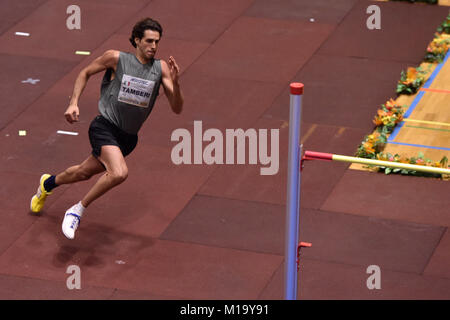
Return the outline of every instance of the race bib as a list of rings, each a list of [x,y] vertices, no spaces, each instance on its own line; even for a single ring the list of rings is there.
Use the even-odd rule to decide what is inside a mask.
[[[140,107],[147,108],[152,94],[155,83],[155,81],[142,79],[124,74],[122,78],[122,82],[118,97],[118,100],[122,102]]]

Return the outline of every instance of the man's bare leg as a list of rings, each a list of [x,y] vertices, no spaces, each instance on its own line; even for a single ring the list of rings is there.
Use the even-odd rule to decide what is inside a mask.
[[[78,165],[72,166],[68,168],[64,171],[55,176],[55,183],[58,185],[68,184],[80,181],[88,180],[94,175],[105,171],[104,167],[102,166],[101,162],[92,155],[91,155],[84,161]]]
[[[106,168],[106,173],[101,176],[94,186],[93,186],[82,200],[81,204],[86,208],[94,201],[111,189],[125,181],[128,175],[128,169],[125,160],[119,147],[110,145],[102,146],[101,153],[99,160],[103,163]]]
[[[32,197],[30,205],[30,210],[35,213],[37,213],[41,211],[45,203],[45,200],[48,194],[51,194],[51,190],[60,185],[64,184],[68,184],[76,182],[90,179],[94,175],[99,173],[105,171],[105,169],[100,161],[95,158],[95,157],[91,155],[84,161],[78,165],[72,166],[55,176],[53,176],[53,180],[48,186],[40,185],[36,194]],[[52,178],[52,176],[48,175],[49,177],[45,178],[44,175],[40,178],[44,177],[46,180],[44,181],[52,181],[46,179]],[[49,187],[48,191],[44,188]]]
[[[126,165],[125,160],[119,148],[120,147],[107,145],[108,146],[102,146],[100,157],[98,159],[106,168],[106,173],[102,175],[81,201],[70,208],[66,211],[62,225],[62,231],[67,238],[72,239],[75,237],[75,232],[83,215],[84,210],[95,200],[104,194],[109,190],[123,182],[128,177],[128,169]],[[71,169],[66,174],[61,176],[61,181],[72,181]],[[77,172],[78,168],[72,171]]]

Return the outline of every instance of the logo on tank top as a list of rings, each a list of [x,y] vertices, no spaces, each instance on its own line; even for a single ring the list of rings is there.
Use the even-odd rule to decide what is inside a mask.
[[[149,104],[155,84],[155,81],[143,79],[136,77],[131,76],[124,74],[122,78],[121,86],[118,97],[118,101],[136,106],[141,107],[147,108]]]

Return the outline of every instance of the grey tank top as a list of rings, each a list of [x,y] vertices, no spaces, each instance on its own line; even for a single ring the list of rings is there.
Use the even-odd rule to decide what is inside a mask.
[[[112,69],[106,70],[102,81],[100,98],[98,108],[101,115],[114,124],[122,130],[130,134],[137,134],[143,124],[151,112],[159,92],[162,77],[161,62],[155,59],[144,65],[132,53],[120,52],[118,64],[116,69],[115,78],[111,81]]]

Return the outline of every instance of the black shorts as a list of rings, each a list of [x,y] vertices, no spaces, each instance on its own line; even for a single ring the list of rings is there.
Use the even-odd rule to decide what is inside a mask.
[[[113,145],[119,147],[124,157],[128,155],[133,151],[137,144],[138,140],[138,136],[135,134],[130,134],[125,132],[112,123],[102,116],[98,114],[91,123],[89,129],[89,137],[92,148],[92,155],[97,158],[101,155],[101,147],[105,145]]]

